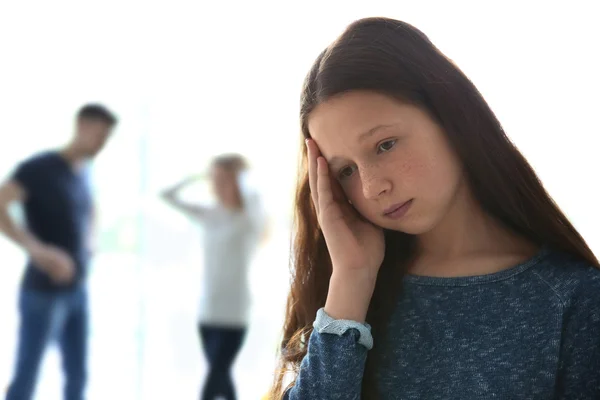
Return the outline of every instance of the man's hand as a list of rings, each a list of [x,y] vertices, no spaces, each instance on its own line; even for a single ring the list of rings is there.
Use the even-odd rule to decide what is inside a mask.
[[[29,249],[29,254],[35,266],[50,276],[50,277],[55,283],[65,285],[71,283],[75,277],[75,263],[69,254],[63,250],[55,246],[40,244],[36,244]]]

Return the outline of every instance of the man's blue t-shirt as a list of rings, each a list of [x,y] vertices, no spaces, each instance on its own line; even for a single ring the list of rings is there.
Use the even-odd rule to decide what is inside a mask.
[[[29,260],[22,283],[24,290],[55,291],[68,289],[81,284],[85,278],[89,258],[88,237],[90,230],[92,207],[92,201],[86,174],[84,170],[76,170],[57,152],[52,151],[36,155],[18,165],[12,179],[24,188],[27,195],[24,204],[24,211],[28,230],[43,243],[56,246],[66,251],[72,257],[76,267],[76,277],[72,284],[60,286],[55,283]]]

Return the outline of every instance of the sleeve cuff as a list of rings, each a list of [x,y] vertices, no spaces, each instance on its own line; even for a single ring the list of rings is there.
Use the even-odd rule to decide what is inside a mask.
[[[350,329],[356,329],[360,334],[358,342],[369,350],[373,348],[373,338],[371,332],[371,326],[368,324],[363,324],[355,321],[347,320],[336,320],[331,317],[322,308],[317,311],[316,321],[313,324],[314,329],[321,334],[326,333],[341,336]]]

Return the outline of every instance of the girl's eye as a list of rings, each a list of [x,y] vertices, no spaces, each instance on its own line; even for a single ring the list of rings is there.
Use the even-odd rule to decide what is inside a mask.
[[[386,152],[392,149],[396,143],[396,141],[394,138],[393,140],[389,140],[384,142],[380,144],[377,148],[378,153],[381,153]]]
[[[348,166],[343,168],[339,171],[339,178],[341,179],[345,179],[350,177],[354,173],[355,167],[352,167]]]

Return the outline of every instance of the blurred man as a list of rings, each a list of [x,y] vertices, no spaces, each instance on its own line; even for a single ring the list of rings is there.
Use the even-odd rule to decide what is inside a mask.
[[[90,249],[94,210],[90,191],[87,183],[86,162],[96,156],[103,148],[117,120],[113,114],[100,105],[86,105],[77,113],[75,133],[69,144],[60,151],[47,151],[36,155],[18,165],[11,178],[0,187],[0,230],[9,238],[25,250],[29,259],[22,282],[19,298],[20,324],[17,355],[14,377],[7,394],[7,400],[28,400],[32,398],[42,358],[49,343],[56,339],[59,345],[66,380],[64,396],[65,400],[83,400],[86,381],[86,363],[88,320],[87,297],[85,281]],[[26,219],[26,228],[19,227],[9,216],[9,204],[20,201],[23,205]]]

